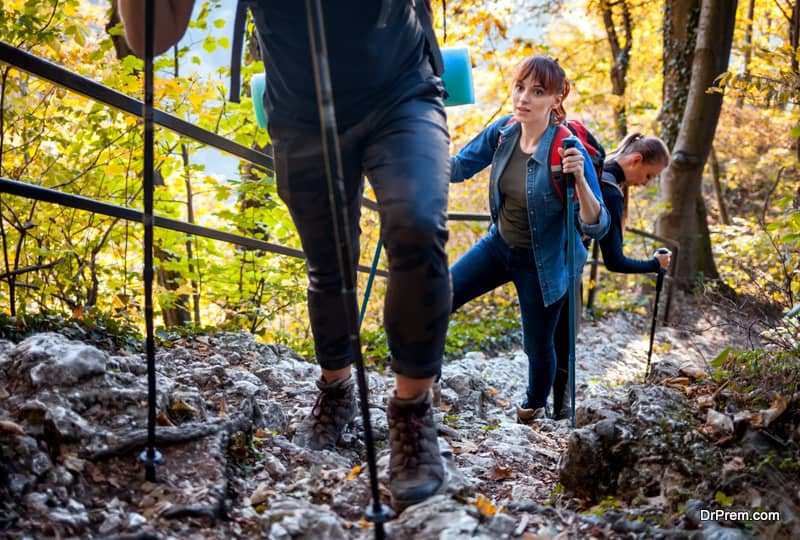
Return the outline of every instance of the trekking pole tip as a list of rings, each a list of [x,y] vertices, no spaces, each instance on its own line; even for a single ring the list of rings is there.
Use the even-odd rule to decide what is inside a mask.
[[[393,518],[394,514],[390,508],[383,504],[376,503],[366,508],[364,516],[367,521],[375,524],[375,539],[380,540],[386,538],[384,528],[384,524]]]
[[[382,524],[387,522],[394,517],[392,510],[384,504],[380,504],[377,509],[375,505],[369,506],[365,511],[364,516],[367,521],[377,524]]]
[[[145,465],[145,477],[146,481],[155,482],[156,478],[155,471],[155,466],[164,464],[164,459],[162,454],[154,448],[149,448],[142,451],[139,456],[139,461]]]

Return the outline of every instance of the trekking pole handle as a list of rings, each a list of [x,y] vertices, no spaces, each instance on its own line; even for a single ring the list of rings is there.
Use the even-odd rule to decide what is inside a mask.
[[[562,141],[562,149],[565,151],[571,148],[576,147],[578,139],[573,136],[567,136]],[[563,176],[566,186],[570,187],[574,187],[575,183],[575,178],[574,174],[570,173],[563,173]]]
[[[656,290],[661,291],[663,287],[664,278],[667,271],[666,269],[659,267],[657,275]],[[669,250],[662,247],[657,250],[657,254],[668,254]]]

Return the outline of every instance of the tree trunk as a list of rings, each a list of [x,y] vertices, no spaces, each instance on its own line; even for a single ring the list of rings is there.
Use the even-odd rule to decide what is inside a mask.
[[[748,10],[743,48],[744,50],[744,55],[741,75],[744,80],[749,79],[749,66],[752,56],[752,37],[755,8],[755,0],[750,0]],[[740,93],[736,102],[737,107],[742,108],[744,101],[744,93]]]
[[[111,5],[109,11],[109,15],[108,22],[105,28],[111,39],[118,59],[121,59],[133,53],[122,33],[113,34],[109,31],[120,23],[121,19],[119,13],[118,4],[118,0],[111,0]]]
[[[156,268],[156,276],[158,284],[165,289],[171,291],[177,290],[183,281],[183,277],[180,272],[165,269],[164,263],[177,259],[175,256],[165,251],[161,247],[153,245],[153,251],[154,257],[161,262]],[[178,296],[177,300],[172,304],[161,304],[163,323],[166,328],[184,325],[192,321],[189,309],[189,299],[188,295],[183,294]]]
[[[792,71],[796,74],[800,73],[800,67],[797,55],[798,46],[800,45],[800,2],[795,1],[791,4],[791,8],[789,24],[789,40],[793,53],[791,63]]]
[[[658,117],[661,128],[660,136],[669,148],[674,148],[687,100],[692,70],[692,64],[696,41],[701,0],[666,0],[664,7],[663,44],[662,63],[663,68],[662,99],[663,104]]]
[[[722,171],[713,146],[712,145],[710,152],[708,161],[711,174],[715,197],[717,202],[720,221],[725,225],[730,225],[731,223],[727,210],[727,207],[724,199],[724,195],[721,183],[722,175]]]
[[[629,7],[626,0],[615,2],[602,0],[599,5],[612,55],[612,65],[610,74],[613,95],[617,97],[614,104],[615,122],[617,140],[621,141],[627,133],[627,113],[625,96],[628,68],[630,64],[630,55],[632,44],[632,21]],[[619,35],[614,19],[613,6],[619,6],[623,37]]]
[[[795,74],[795,80],[800,72],[800,66],[798,60],[798,46],[800,46],[800,2],[794,1],[792,6],[789,24],[789,40],[793,53],[791,57],[792,72]],[[800,137],[795,139],[795,156],[797,161],[800,161]]]
[[[722,106],[722,94],[705,92],[712,86],[716,77],[727,70],[731,49],[737,4],[738,0],[704,0],[701,9],[697,35],[697,43],[692,64],[691,80],[686,106],[672,155],[672,162],[664,174],[661,196],[666,203],[667,211],[658,219],[657,230],[659,235],[675,239],[680,243],[680,250],[676,263],[675,281],[681,289],[692,290],[702,277],[718,278],[711,251],[704,206],[701,196],[702,172],[708,157]]]

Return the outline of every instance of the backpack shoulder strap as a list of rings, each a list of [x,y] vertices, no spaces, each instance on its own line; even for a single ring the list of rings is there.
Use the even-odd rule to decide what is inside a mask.
[[[596,138],[580,120],[571,119],[566,122],[566,126],[574,135],[580,139],[587,151],[599,179],[602,175],[605,157],[605,150]]]
[[[430,0],[413,0],[416,8],[416,13],[425,34],[429,58],[435,75],[440,76],[444,73],[444,61],[436,37],[433,25]]]
[[[229,101],[236,103],[240,102],[241,82],[241,59],[246,28],[247,6],[244,0],[237,1],[234,23],[233,26],[233,37],[231,53],[230,76],[230,90]]]
[[[622,189],[611,172],[607,171],[604,171],[600,179],[601,187],[604,185],[611,186],[620,193],[624,198],[624,193]]]
[[[562,204],[565,200],[565,195],[566,191],[561,172],[561,158],[558,150],[562,145],[563,139],[573,134],[564,124],[558,126],[556,134],[551,142],[550,153],[550,172],[551,182]]]

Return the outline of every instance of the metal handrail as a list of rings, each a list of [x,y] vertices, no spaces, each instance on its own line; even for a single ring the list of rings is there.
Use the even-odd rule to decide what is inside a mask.
[[[102,202],[89,198],[10,179],[0,177],[0,192],[74,208],[138,223],[142,222],[143,213],[138,210]],[[300,250],[224,231],[217,230],[178,220],[158,216],[154,216],[154,226],[161,228],[208,238],[221,241],[250,249],[267,251],[301,259],[305,259],[304,253]],[[370,273],[370,267],[363,265],[358,265],[358,270],[365,273]],[[389,273],[384,270],[377,270],[376,274],[387,278]]]
[[[136,99],[32,54],[0,40],[0,61],[81,95],[119,110],[142,119],[142,102]],[[137,222],[142,221],[142,212],[92,199],[0,177],[0,191],[12,194]],[[178,133],[247,161],[267,171],[274,170],[273,157],[201,128],[156,108],[153,112],[154,123]],[[263,250],[297,258],[305,258],[302,251],[271,243],[182,221],[155,216],[155,226],[176,231],[218,240],[251,249]],[[491,218],[486,214],[448,213],[448,220],[466,220],[487,221]],[[378,204],[365,198],[362,206],[378,211]],[[358,264],[358,272],[370,273],[370,267]],[[376,270],[376,275],[388,278],[388,271]]]
[[[143,105],[141,101],[117,91],[32,54],[14,47],[0,40],[0,61],[79,94],[122,111],[138,118],[142,118]],[[273,157],[206,130],[161,110],[154,109],[153,114],[154,123],[240,158],[267,170],[273,170]]]
[[[0,61],[91,99],[122,111],[135,117],[142,118],[142,102],[138,100],[4,42],[0,40]],[[267,171],[274,170],[273,157],[206,130],[161,110],[156,109],[153,113],[154,123],[175,132],[245,160]],[[1,178],[0,191],[117,217],[128,220],[141,222],[142,212],[17,181]],[[304,258],[302,251],[231,233],[208,228],[185,222],[155,216],[155,225],[159,227],[218,240],[252,249],[258,249],[298,258]],[[628,227],[629,232],[667,244],[674,249],[675,255],[672,260],[671,275],[681,246],[677,241]],[[448,212],[447,219],[453,221],[490,221],[489,214],[478,213]],[[596,272],[600,261],[596,255],[588,262],[592,267],[590,279],[597,283]],[[665,324],[669,316],[672,294],[671,285],[667,293],[664,320]],[[364,198],[363,207],[378,211],[378,204]],[[589,288],[587,308],[593,305],[594,288]],[[376,274],[387,278],[389,272],[379,269]],[[358,271],[369,273],[369,268],[359,264]]]
[[[626,227],[626,231],[631,233],[663,243],[669,246],[673,249],[673,253],[668,274],[664,277],[669,284],[663,318],[663,325],[668,323],[673,292],[673,288],[672,283],[680,249],[680,244],[678,241],[634,228]],[[599,249],[599,242],[593,241],[592,258],[586,263],[591,266],[590,275],[590,286],[588,289],[586,306],[589,310],[593,306],[594,296],[598,281],[597,276],[597,272],[599,265],[605,263],[598,257]]]

